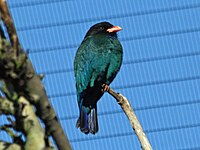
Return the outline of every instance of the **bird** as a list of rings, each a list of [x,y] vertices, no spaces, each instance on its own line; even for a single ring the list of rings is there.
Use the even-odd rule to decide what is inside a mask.
[[[121,67],[123,56],[123,49],[121,44],[118,39],[117,32],[123,29],[119,26],[115,26],[108,22],[101,22],[92,26],[88,31],[85,36],[76,53],[74,61],[74,74],[76,82],[76,92],[78,105],[80,114],[77,122],[75,127],[80,128],[81,132],[88,134],[90,133],[95,135],[98,131],[97,106],[98,101],[109,88],[110,83],[113,81]]]

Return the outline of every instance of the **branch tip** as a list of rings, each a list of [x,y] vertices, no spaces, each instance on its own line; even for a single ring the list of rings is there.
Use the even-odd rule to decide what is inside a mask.
[[[121,94],[120,93],[116,93],[113,89],[110,88],[108,91],[109,94],[115,98],[117,102],[121,107],[128,118],[131,124],[133,129],[141,144],[142,149],[145,150],[152,150],[152,148],[149,141],[148,140],[142,128],[142,127],[139,122],[127,98]]]

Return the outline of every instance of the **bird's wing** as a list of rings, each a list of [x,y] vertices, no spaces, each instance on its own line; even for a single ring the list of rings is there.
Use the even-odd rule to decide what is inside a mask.
[[[76,54],[76,55],[74,63],[74,70],[76,83],[77,93],[81,93],[82,91],[86,89],[89,84],[91,76],[92,76],[92,65],[91,65],[93,61],[94,57],[94,53],[92,53],[92,48],[90,40],[84,40],[80,46]]]
[[[123,53],[121,44],[120,44],[119,40],[114,40],[112,46],[115,46],[111,48],[115,49],[114,52],[113,50],[111,55],[113,56],[110,57],[109,64],[106,76],[106,84],[108,84],[109,85],[113,80],[117,74],[117,73],[119,70],[121,66],[122,62]]]

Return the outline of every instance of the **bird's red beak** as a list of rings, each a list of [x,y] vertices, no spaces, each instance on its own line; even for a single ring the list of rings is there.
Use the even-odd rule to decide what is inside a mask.
[[[107,32],[112,33],[113,32],[117,32],[123,29],[119,26],[114,26],[112,27],[108,29],[107,28]]]

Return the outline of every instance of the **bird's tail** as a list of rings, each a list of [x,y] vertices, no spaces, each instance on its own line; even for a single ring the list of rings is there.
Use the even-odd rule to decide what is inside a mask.
[[[76,124],[77,129],[78,128],[80,127],[81,132],[85,133],[86,134],[90,133],[94,134],[98,132],[98,126],[97,113],[97,109],[96,105],[95,107],[91,109],[87,107],[83,106],[82,105],[80,112],[80,116]]]

